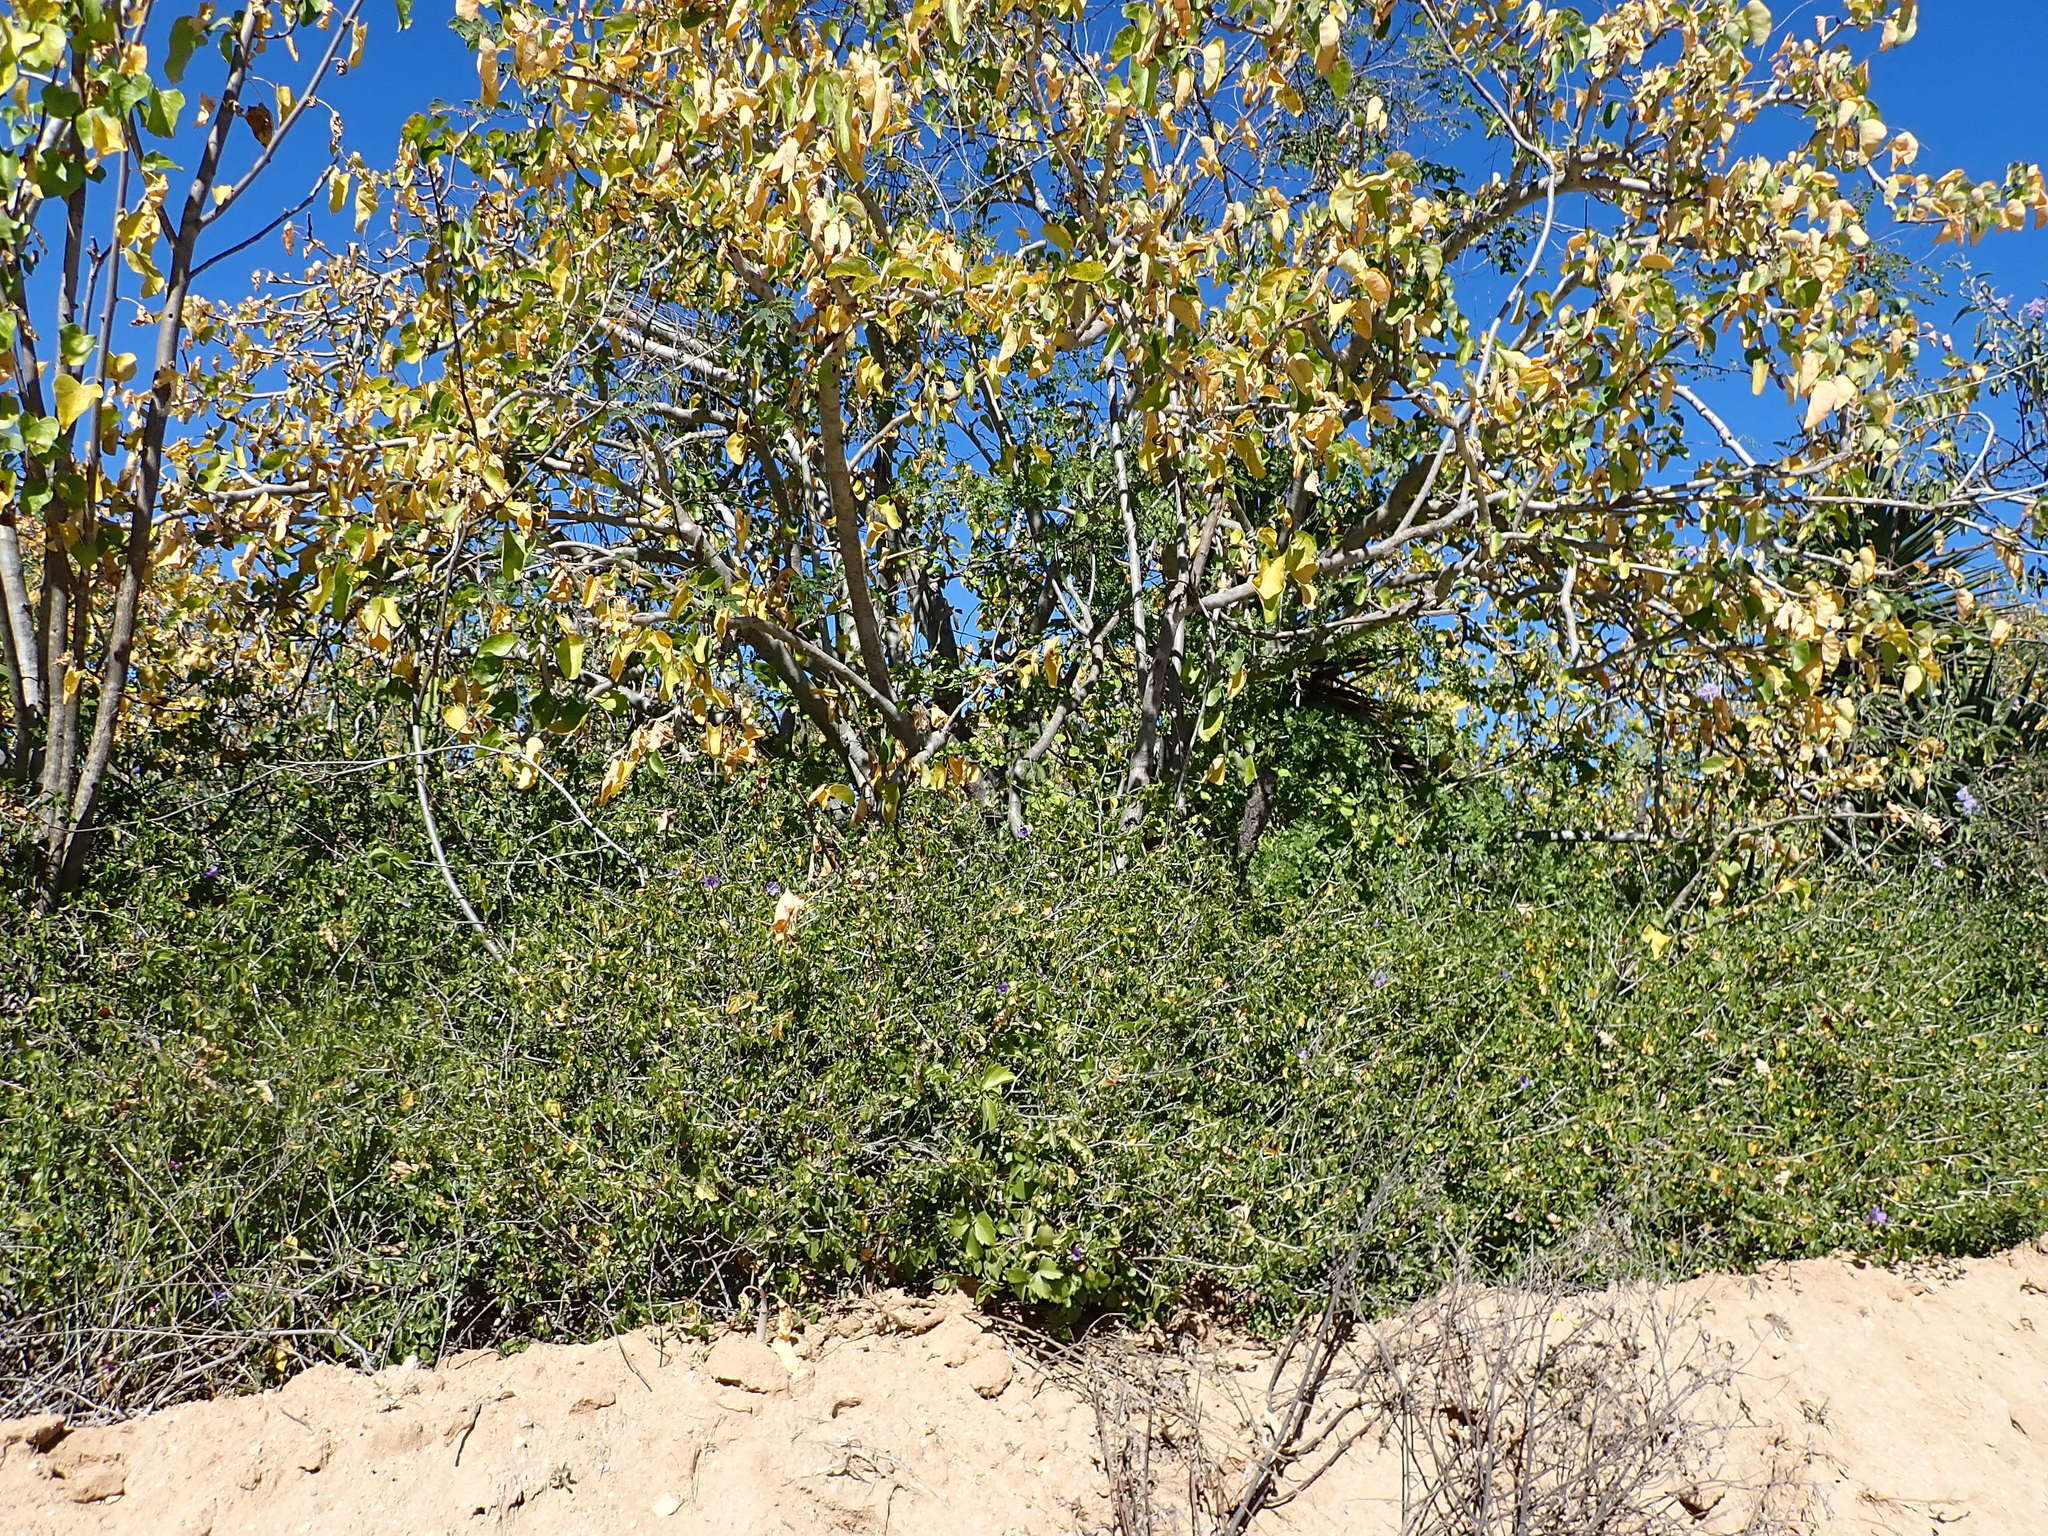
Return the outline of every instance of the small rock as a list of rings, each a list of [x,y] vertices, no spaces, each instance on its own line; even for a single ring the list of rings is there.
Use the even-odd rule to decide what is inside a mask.
[[[888,1305],[885,1312],[889,1322],[897,1331],[911,1335],[920,1335],[936,1328],[946,1315],[940,1308],[904,1299]]]
[[[17,1443],[26,1445],[32,1452],[47,1452],[67,1434],[67,1423],[63,1417],[52,1414],[41,1414],[0,1424],[0,1452]]]
[[[705,1362],[705,1368],[715,1381],[755,1393],[774,1393],[789,1390],[789,1371],[774,1351],[757,1340],[732,1333],[720,1339],[712,1348]]]
[[[860,1396],[847,1393],[842,1393],[834,1397],[827,1417],[836,1419],[841,1413],[861,1406],[863,1401]]]
[[[961,1368],[964,1380],[983,1399],[996,1399],[1009,1387],[1014,1377],[1014,1368],[1007,1354],[999,1350],[990,1350],[971,1359]]]
[[[74,1503],[95,1503],[114,1498],[125,1492],[126,1466],[118,1456],[75,1456],[57,1467],[65,1496]]]
[[[570,1411],[574,1413],[589,1413],[613,1406],[617,1400],[616,1392],[607,1388],[600,1388],[578,1398],[572,1405]]]
[[[324,1468],[331,1453],[331,1443],[323,1437],[306,1441],[294,1456],[294,1461],[300,1470],[310,1474],[319,1472]]]
[[[682,1508],[683,1502],[679,1496],[671,1492],[665,1492],[655,1499],[651,1507],[652,1513],[658,1518],[667,1518],[673,1516]]]

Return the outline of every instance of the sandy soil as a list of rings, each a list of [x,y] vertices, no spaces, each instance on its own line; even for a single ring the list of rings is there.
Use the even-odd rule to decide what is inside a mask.
[[[271,1394],[194,1404],[121,1425],[72,1429],[45,1419],[0,1424],[0,1530],[12,1536],[228,1536],[312,1531],[421,1536],[499,1527],[546,1536],[676,1530],[730,1536],[786,1532],[1016,1536],[1107,1531],[1114,1519],[1090,1380],[1073,1352],[1052,1358],[949,1297],[924,1302],[890,1295],[782,1340],[729,1336],[712,1343],[644,1332],[585,1347],[537,1347],[505,1358],[486,1352],[368,1375],[319,1366]],[[2036,1246],[2002,1258],[1901,1272],[1816,1261],[1609,1301],[1691,1359],[1720,1363],[1686,1410],[1712,1422],[1718,1468],[1680,1492],[1701,1533],[1742,1530],[1768,1483],[1787,1528],[1851,1536],[2037,1536],[2048,1531],[2048,1253]],[[1260,1449],[1269,1354],[1238,1340],[1158,1349],[1124,1340],[1110,1354],[1181,1371],[1203,1421],[1159,1447],[1155,1478],[1167,1503],[1183,1497],[1192,1444],[1219,1485],[1237,1486]],[[1259,1517],[1256,1532],[1372,1536],[1401,1530],[1401,1438],[1377,1425],[1292,1504]],[[1440,1401],[1427,1411],[1455,1442],[1460,1411]]]

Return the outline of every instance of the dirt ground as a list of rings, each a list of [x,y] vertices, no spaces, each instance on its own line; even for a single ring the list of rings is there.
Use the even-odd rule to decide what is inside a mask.
[[[241,1536],[307,1532],[421,1536],[499,1528],[545,1536],[654,1532],[997,1536],[1105,1532],[1116,1522],[1106,1464],[1151,1444],[1160,1533],[1185,1530],[1190,1466],[1227,1502],[1272,1442],[1271,1352],[1238,1340],[1120,1341],[1102,1352],[1048,1351],[953,1299],[882,1296],[786,1339],[731,1335],[712,1343],[647,1331],[592,1345],[470,1355],[370,1374],[314,1367],[273,1393],[189,1405],[121,1425],[68,1429],[55,1419],[0,1423],[0,1531],[15,1536]],[[1766,1502],[1786,1529],[1856,1536],[2033,1536],[2048,1532],[2048,1253],[2037,1245],[2000,1258],[1898,1272],[1820,1261],[1616,1298],[1599,1349],[1624,1373],[1665,1354],[1613,1344],[1613,1317],[1657,1320],[1642,1336],[1706,1369],[1685,1405],[1719,1464],[1687,1483],[1656,1469],[1673,1530],[1740,1531]],[[1429,1530],[1414,1484],[1424,1451],[1471,1443],[1470,1416],[1444,1388],[1405,1430],[1366,1403],[1346,1421],[1361,1437],[1294,1501],[1260,1516],[1251,1530],[1301,1536],[1394,1534]],[[1152,1368],[1151,1388],[1099,1413],[1108,1361]],[[1347,1347],[1347,1361],[1395,1358],[1371,1333]],[[1157,1436],[1133,1435],[1139,1399],[1154,1405]],[[1502,1316],[1518,1303],[1486,1301],[1479,1312]],[[1177,1381],[1172,1412],[1156,1388]]]

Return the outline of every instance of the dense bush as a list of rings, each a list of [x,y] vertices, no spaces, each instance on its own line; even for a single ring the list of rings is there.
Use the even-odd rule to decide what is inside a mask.
[[[961,822],[864,836],[818,832],[772,780],[714,794],[675,779],[611,809],[639,870],[551,801],[449,776],[436,791],[463,876],[513,961],[500,967],[459,923],[417,840],[410,780],[384,769],[321,781],[272,774],[128,836],[106,863],[107,908],[84,906],[22,929],[0,982],[0,1365],[7,1391],[94,1371],[94,1401],[137,1401],[326,1353],[382,1358],[513,1336],[588,1333],[698,1305],[715,1312],[887,1278],[920,1284],[953,1276],[1049,1309],[1163,1312],[1191,1298],[1270,1318],[1291,1312],[1384,1188],[1370,1249],[1392,1283],[1424,1287],[1451,1251],[1500,1261],[1598,1216],[1638,1263],[1690,1268],[1850,1247],[1884,1253],[1985,1251],[2048,1229],[2044,914],[1947,871],[1825,882],[1650,952],[1643,899],[1656,880],[1624,851],[1388,849],[1342,886],[1305,881],[1297,848],[1276,878],[1188,848],[1117,861],[1080,828],[1017,845]],[[792,934],[770,926],[783,891],[809,898]]]

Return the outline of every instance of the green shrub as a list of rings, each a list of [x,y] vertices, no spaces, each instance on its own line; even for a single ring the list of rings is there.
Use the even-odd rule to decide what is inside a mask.
[[[1131,859],[1054,828],[1021,845],[961,822],[849,837],[816,832],[773,779],[721,792],[672,779],[607,822],[645,868],[599,848],[562,806],[451,775],[436,786],[460,875],[514,958],[501,968],[460,925],[413,832],[409,782],[363,772],[322,785],[274,777],[125,841],[102,879],[116,901],[25,928],[0,991],[0,1392],[90,1369],[96,1402],[135,1402],[329,1355],[383,1359],[517,1336],[581,1336],[697,1307],[716,1313],[883,1280],[968,1283],[1064,1317],[1107,1306],[1149,1316],[1197,1296],[1259,1321],[1289,1317],[1383,1192],[1370,1253],[1388,1286],[1426,1288],[1451,1252],[1501,1264],[1595,1217],[1616,1223],[1635,1262],[1687,1269],[1852,1248],[1884,1254],[1984,1252],[2047,1230],[2043,914],[1934,870],[1910,884],[1839,880],[1704,930],[1653,958],[1625,853],[1532,851],[1484,865],[1392,848],[1344,885],[1251,882],[1219,856],[1175,848]],[[782,888],[811,902],[792,936],[770,931]]]

